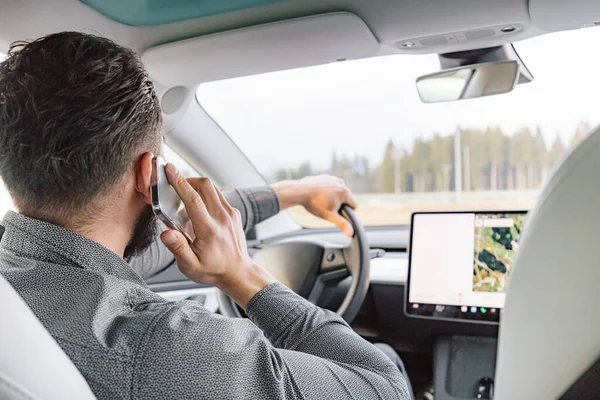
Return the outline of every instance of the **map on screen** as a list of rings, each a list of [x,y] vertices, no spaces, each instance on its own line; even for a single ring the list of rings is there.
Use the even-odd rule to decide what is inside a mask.
[[[526,214],[475,214],[475,234],[473,272],[473,291],[482,292],[496,292],[505,293],[507,280],[518,250],[518,244],[525,220]]]

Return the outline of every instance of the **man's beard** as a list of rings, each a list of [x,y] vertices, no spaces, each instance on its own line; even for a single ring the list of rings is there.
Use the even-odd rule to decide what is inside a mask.
[[[149,204],[142,212],[135,223],[134,230],[130,240],[124,251],[124,258],[129,259],[142,253],[152,244],[156,237],[157,231],[157,218]]]

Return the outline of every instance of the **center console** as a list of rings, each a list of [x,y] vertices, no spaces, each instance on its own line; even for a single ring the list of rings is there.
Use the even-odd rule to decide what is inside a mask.
[[[465,336],[452,336],[438,339],[434,348],[434,391],[436,400],[452,400],[479,399],[492,398],[493,380],[495,373],[497,339],[493,338]]]
[[[525,211],[496,212],[479,212],[432,212],[416,213],[412,216],[408,274],[405,293],[405,314],[411,318],[452,321],[457,324],[499,325],[512,264],[518,251],[519,242],[526,216]],[[490,337],[460,336],[438,337],[434,347],[434,382],[435,398],[440,400],[475,399],[491,398],[493,391],[493,380],[495,372],[497,339]]]

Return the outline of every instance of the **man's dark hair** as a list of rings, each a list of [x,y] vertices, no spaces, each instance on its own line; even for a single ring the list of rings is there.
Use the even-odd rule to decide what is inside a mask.
[[[147,151],[158,152],[162,139],[162,123],[160,106],[152,84],[138,56],[132,51],[106,38],[75,32],[63,32],[46,36],[30,43],[16,43],[11,46],[6,60],[0,64],[0,175],[20,211],[30,216],[41,217],[59,222],[85,211],[92,201],[115,187],[143,153]]]

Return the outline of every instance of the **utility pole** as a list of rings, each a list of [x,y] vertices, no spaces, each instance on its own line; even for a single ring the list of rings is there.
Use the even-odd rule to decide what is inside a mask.
[[[450,192],[450,178],[451,164],[445,164],[441,167],[443,168],[443,190],[446,192]]]
[[[455,132],[454,139],[454,155],[455,185],[456,199],[459,200],[461,199],[462,189],[462,177],[461,146],[461,131],[459,127]]]
[[[394,156],[395,166],[394,170],[395,186],[394,184],[395,189],[395,193],[400,193],[401,191],[401,158],[402,154],[400,150],[399,152],[396,148]]]
[[[469,146],[464,146],[463,157],[464,171],[465,175],[464,190],[468,192],[469,191],[471,190],[471,180],[470,159],[470,150]]]

